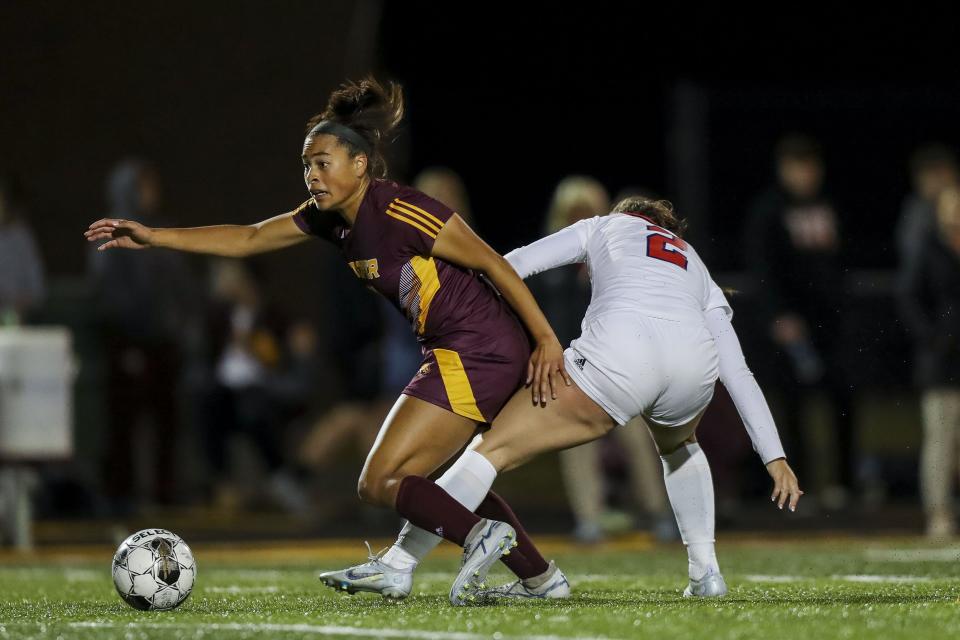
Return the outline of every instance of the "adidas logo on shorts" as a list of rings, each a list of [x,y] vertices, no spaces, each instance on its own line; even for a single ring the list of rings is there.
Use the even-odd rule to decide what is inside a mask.
[[[574,364],[578,367],[578,369],[582,371],[586,362],[586,358],[579,358],[574,360]]]

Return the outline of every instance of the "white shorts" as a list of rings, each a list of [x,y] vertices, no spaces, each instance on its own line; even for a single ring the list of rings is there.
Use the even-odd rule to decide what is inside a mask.
[[[687,424],[709,404],[718,375],[718,353],[713,339],[705,325],[684,323],[630,313],[610,313],[594,319],[564,353],[567,372],[584,393],[598,404],[622,426],[638,414],[666,428]]]

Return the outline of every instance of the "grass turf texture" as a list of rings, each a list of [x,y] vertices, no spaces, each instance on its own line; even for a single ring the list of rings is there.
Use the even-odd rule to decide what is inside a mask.
[[[552,554],[570,578],[576,594],[570,601],[526,602],[490,607],[451,608],[445,596],[458,563],[453,547],[421,566],[411,598],[396,604],[370,594],[345,595],[321,586],[314,576],[319,569],[337,568],[361,561],[364,554],[346,555],[342,547],[332,552],[250,550],[196,549],[199,569],[197,587],[183,606],[171,612],[138,612],[126,606],[115,594],[109,572],[110,550],[95,562],[89,556],[18,561],[6,555],[0,563],[0,638],[204,638],[238,638],[379,637],[463,640],[486,638],[732,638],[928,638],[960,637],[960,548],[936,548],[905,540],[849,540],[780,543],[759,541],[721,544],[720,563],[732,592],[721,601],[685,600],[680,595],[685,582],[686,560],[680,545],[625,550],[610,549],[584,553],[567,549]],[[509,579],[502,567],[491,577]]]

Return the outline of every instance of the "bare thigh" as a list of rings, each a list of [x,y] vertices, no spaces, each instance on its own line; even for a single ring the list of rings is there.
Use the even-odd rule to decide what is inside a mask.
[[[639,416],[635,419],[641,421],[646,425],[654,441],[660,455],[666,455],[678,449],[683,445],[696,442],[695,432],[706,409],[705,407],[699,414],[686,424],[674,427],[666,427]]]
[[[469,442],[477,427],[477,422],[417,398],[402,394],[387,416],[368,455],[358,483],[358,493],[363,501],[393,508],[400,482],[408,475],[428,476],[459,451]]]
[[[561,385],[557,393],[557,399],[549,401],[545,406],[532,405],[529,389],[519,389],[494,420],[491,429],[474,440],[471,447],[490,461],[498,471],[505,471],[518,467],[541,453],[564,449],[597,439],[611,430],[617,424],[608,414],[573,383],[569,386]]]

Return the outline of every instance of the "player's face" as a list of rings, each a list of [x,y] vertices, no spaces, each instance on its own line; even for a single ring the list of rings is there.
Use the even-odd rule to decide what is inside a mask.
[[[345,146],[333,135],[323,134],[305,139],[302,157],[305,183],[319,210],[336,210],[356,192],[366,171],[367,157],[362,153],[352,159]]]

